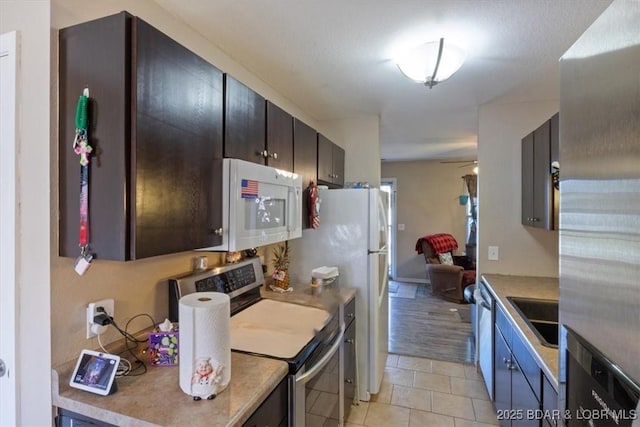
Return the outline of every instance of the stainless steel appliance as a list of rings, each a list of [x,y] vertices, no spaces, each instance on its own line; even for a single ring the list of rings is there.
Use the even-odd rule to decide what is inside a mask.
[[[302,178],[297,174],[237,159],[223,159],[223,190],[223,228],[211,231],[222,236],[222,245],[202,249],[216,251],[238,251],[301,237],[302,228]]]
[[[640,419],[640,414],[635,410],[640,400],[640,385],[636,383],[619,370],[615,363],[576,334],[571,329],[567,328],[567,347],[566,370],[568,380],[566,386],[568,424],[572,426],[631,426],[633,421]]]
[[[576,397],[580,376],[572,374],[574,366],[570,331],[579,337],[592,354],[601,353],[597,359],[583,352],[578,353],[577,363],[606,359],[611,363],[588,369],[587,374],[600,377],[596,371],[616,370],[637,385],[640,381],[640,314],[640,80],[638,76],[640,72],[640,1],[614,1],[561,58],[560,111],[560,300],[559,305],[561,328],[560,351],[560,408],[567,408]],[[581,425],[575,418],[577,414],[569,412],[568,425]],[[590,425],[596,425],[598,420],[592,419]],[[618,425],[609,418],[609,425]]]
[[[356,344],[359,400],[369,401],[372,394],[378,393],[380,387],[388,353],[388,250],[387,241],[388,223],[387,218],[388,194],[377,189],[333,189],[319,190],[320,206],[320,226],[316,229],[304,230],[302,238],[290,241],[291,259],[289,272],[293,282],[303,285],[311,283],[311,272],[315,267],[326,266],[339,267],[340,285],[357,289],[356,308]]]
[[[338,306],[328,311],[311,307],[260,298],[260,290],[264,279],[259,259],[255,258],[243,262],[192,273],[179,277],[169,279],[169,320],[178,321],[179,298],[194,292],[208,291],[225,292],[231,297],[231,350],[287,361],[289,366],[288,389],[288,425],[294,427],[310,425],[341,425],[344,413],[343,396],[344,391],[342,366],[340,355],[345,328],[344,319]]]
[[[494,360],[493,356],[494,328],[494,300],[487,289],[485,284],[481,282],[475,293],[478,320],[477,343],[478,354],[477,358],[480,368],[490,398],[493,402],[494,397],[493,378],[493,366]]]

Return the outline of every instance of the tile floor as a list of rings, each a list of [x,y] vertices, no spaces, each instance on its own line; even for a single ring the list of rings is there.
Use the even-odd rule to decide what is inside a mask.
[[[383,427],[482,427],[499,425],[495,413],[484,386],[481,376],[476,371],[475,366],[464,364],[389,354],[380,392],[372,398],[370,402],[361,402],[359,406],[353,406],[345,427],[356,426]]]

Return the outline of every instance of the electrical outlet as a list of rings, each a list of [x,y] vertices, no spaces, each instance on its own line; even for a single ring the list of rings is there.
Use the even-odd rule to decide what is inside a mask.
[[[492,260],[496,261],[499,260],[499,247],[497,246],[489,246],[488,249],[488,260]]]
[[[96,301],[88,304],[86,311],[86,326],[87,324],[86,335],[87,339],[103,334],[106,330],[108,326],[106,325],[100,325],[93,322],[96,315],[103,314],[107,314],[112,317],[115,317],[114,308],[114,299],[103,299],[105,300]],[[99,312],[97,307],[103,307],[106,313]]]

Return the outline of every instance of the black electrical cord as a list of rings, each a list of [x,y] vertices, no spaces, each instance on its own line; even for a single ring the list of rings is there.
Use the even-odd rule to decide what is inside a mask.
[[[138,357],[133,350],[137,349],[138,344],[149,342],[145,339],[138,339],[130,333],[128,331],[129,324],[135,319],[139,317],[145,316],[149,318],[151,322],[152,328],[154,328],[156,323],[152,316],[146,313],[142,313],[134,316],[128,320],[125,326],[125,329],[120,328],[111,314],[106,312],[103,307],[98,307],[97,311],[105,313],[109,317],[110,321],[109,323],[124,337],[125,343],[125,349],[117,355],[121,355],[127,351],[135,361],[137,366],[133,367],[129,370],[122,373],[120,376],[139,376],[144,374],[148,371],[145,362]],[[141,369],[143,372],[133,373]],[[133,346],[129,345],[133,342]]]

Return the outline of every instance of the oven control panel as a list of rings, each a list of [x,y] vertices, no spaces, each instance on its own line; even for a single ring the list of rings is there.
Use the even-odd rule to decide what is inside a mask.
[[[197,292],[211,291],[229,293],[250,285],[256,282],[256,275],[252,264],[248,264],[225,272],[225,271],[219,273],[212,276],[206,277],[195,281],[195,288]]]
[[[234,312],[233,300],[241,301],[244,294],[254,290],[259,293],[257,289],[264,284],[264,277],[259,258],[253,258],[238,263],[225,265],[202,271],[198,271],[177,277],[169,279],[169,320],[178,322],[178,315],[179,299],[184,296],[196,292],[220,292],[228,294],[232,301],[232,312]]]

